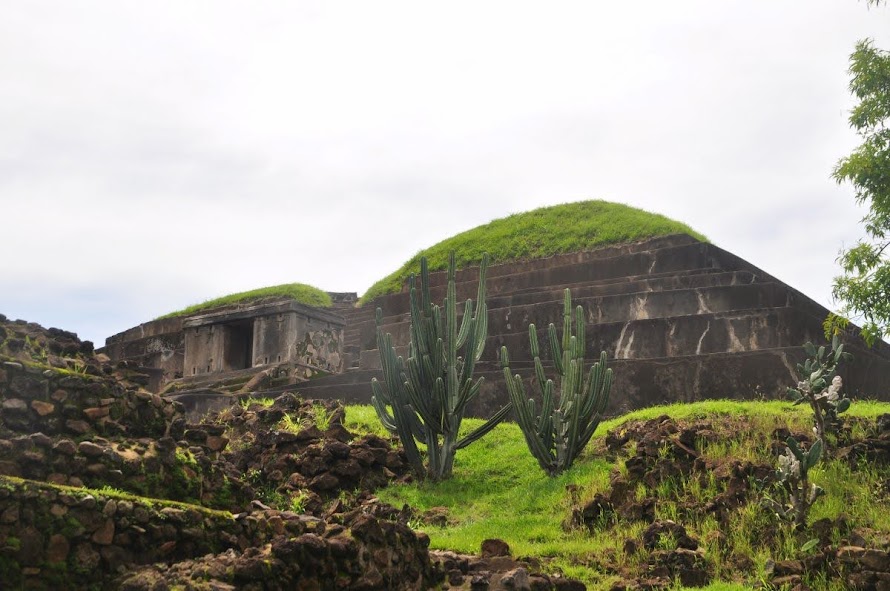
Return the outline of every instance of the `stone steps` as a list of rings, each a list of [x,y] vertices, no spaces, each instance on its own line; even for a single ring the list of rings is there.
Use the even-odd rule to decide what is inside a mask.
[[[784,307],[790,304],[791,295],[785,287],[772,283],[642,292],[600,297],[573,298],[573,308],[580,306],[584,309],[588,326],[645,319],[680,317],[703,314]],[[561,330],[564,304],[561,293],[559,299],[499,308],[489,308],[489,335],[498,335],[525,330],[533,318],[538,328],[544,328],[552,322]],[[400,321],[382,325],[383,331],[391,334],[395,343],[407,343],[410,338],[410,322],[407,317]],[[362,324],[361,350],[370,350],[376,347],[376,326],[372,324]]]
[[[587,261],[561,260],[552,266],[493,276],[490,272],[487,283],[487,295],[489,299],[530,290],[540,290],[543,286],[566,285],[591,285],[625,281],[629,278],[660,277],[688,273],[692,270],[718,270],[723,272],[741,270],[754,271],[761,280],[769,281],[774,279],[738,258],[710,244],[695,243],[666,247],[653,250],[625,253],[615,256],[598,259],[594,262]],[[380,306],[385,317],[408,310],[409,293],[403,292],[381,296],[364,306],[374,309]],[[478,275],[472,274],[468,280],[456,282],[456,293],[459,301],[477,297]],[[439,303],[444,299],[446,287],[440,284],[430,289],[432,300]],[[433,278],[446,276],[444,272],[431,274],[431,283],[437,283]],[[515,268],[516,264],[508,264],[504,267]]]
[[[707,399],[785,399],[786,388],[796,383],[795,365],[804,359],[802,347],[796,346],[730,353],[718,353],[643,359],[610,359],[608,365],[613,371],[614,380],[607,414],[614,415],[655,404],[685,402]],[[363,369],[307,382],[294,387],[300,395],[309,398],[337,398],[349,403],[369,404],[371,394],[371,378],[383,379],[380,371]],[[856,366],[842,365],[840,369],[848,395],[861,399],[887,399],[885,376],[890,372],[890,362],[856,347],[850,347],[860,361]],[[481,393],[468,409],[471,416],[489,416],[508,401],[502,369],[492,363],[479,363],[475,377],[485,377]],[[539,394],[532,384],[533,371],[529,364],[514,363],[511,369],[525,378],[527,396],[539,398]],[[552,368],[545,364],[545,371],[552,378]]]
[[[672,272],[658,276],[646,275],[621,278],[592,283],[588,282],[529,288],[486,299],[490,312],[501,308],[555,301],[562,302],[564,290],[568,287],[572,293],[573,301],[582,298],[602,297],[635,293],[641,294],[649,292],[751,284],[755,282],[755,276],[747,271],[722,272],[711,268],[689,270],[680,274]],[[347,329],[350,338],[354,338],[358,332],[366,338],[369,327],[376,327],[375,315],[371,314],[365,319],[357,319]],[[405,311],[383,316],[384,325],[410,320],[407,299],[405,299]]]
[[[821,319],[794,307],[784,307],[760,308],[602,323],[590,323],[586,324],[587,358],[598,357],[601,350],[605,350],[611,359],[641,359],[703,354],[740,352],[771,348],[797,346],[809,340],[819,340],[822,332]],[[527,361],[532,359],[527,329],[508,333],[490,333],[482,360],[496,362],[501,346],[506,346],[512,360]],[[379,354],[375,348],[361,351],[361,368],[380,369]],[[536,327],[542,359],[550,359],[549,339],[546,328]],[[407,358],[407,345],[396,345],[397,354]],[[561,322],[557,326],[560,335],[562,331]]]

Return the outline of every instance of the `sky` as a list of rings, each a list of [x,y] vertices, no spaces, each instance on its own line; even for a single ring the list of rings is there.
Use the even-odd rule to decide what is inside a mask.
[[[890,49],[890,8],[853,0],[565,2],[170,1],[132,2],[0,0],[0,237],[0,313],[76,332],[100,346],[105,338],[175,309],[229,293],[288,282],[307,283],[329,291],[363,292],[422,248],[496,218],[548,205],[595,198],[624,203],[683,221],[718,244],[829,307],[838,250],[860,238],[863,209],[856,206],[852,189],[831,179],[832,167],[860,141],[849,126],[848,58],[857,40],[871,36],[878,47]]]

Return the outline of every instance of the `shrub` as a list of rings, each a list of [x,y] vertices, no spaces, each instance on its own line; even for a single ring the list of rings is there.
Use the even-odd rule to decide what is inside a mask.
[[[815,441],[808,451],[804,452],[795,438],[789,437],[786,441],[786,450],[778,459],[778,468],[775,473],[776,483],[777,488],[783,498],[779,501],[767,497],[764,503],[781,517],[792,520],[798,529],[802,529],[806,526],[807,516],[811,507],[818,497],[824,493],[822,488],[809,482],[809,470],[819,462],[823,448],[823,443],[821,439]]]
[[[825,441],[826,426],[835,430],[841,425],[838,416],[850,407],[850,400],[841,393],[842,379],[836,373],[838,364],[843,360],[848,360],[852,358],[851,354],[844,352],[838,336],[833,336],[830,352],[823,345],[817,349],[810,341],[803,346],[808,356],[803,364],[797,364],[800,379],[796,388],[788,388],[788,393],[796,405],[808,403],[814,413],[814,433],[817,439]]]

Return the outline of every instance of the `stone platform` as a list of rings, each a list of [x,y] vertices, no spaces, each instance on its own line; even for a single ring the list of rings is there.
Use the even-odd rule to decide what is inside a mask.
[[[501,345],[508,346],[513,370],[528,378],[531,366],[528,338],[528,323],[537,325],[545,365],[549,365],[546,326],[553,321],[561,329],[563,288],[571,289],[574,306],[581,305],[587,317],[587,355],[594,360],[605,349],[615,374],[609,412],[616,413],[654,404],[716,398],[784,398],[785,387],[796,384],[795,364],[804,358],[801,346],[805,341],[823,342],[822,323],[829,310],[739,257],[686,235],[673,235],[635,243],[529,261],[490,266],[488,274],[489,339],[477,373],[486,377],[482,392],[471,410],[484,415],[508,400],[503,377],[496,360]],[[336,397],[351,402],[370,402],[370,378],[379,376],[379,356],[376,350],[375,308],[382,308],[385,331],[392,334],[401,354],[406,355],[409,331],[408,294],[404,292],[380,297],[361,308],[342,311],[345,321],[343,348],[345,372],[299,385],[300,394],[309,397]],[[852,332],[844,338],[855,359],[840,368],[849,396],[890,400],[890,346],[881,342],[869,350]],[[476,297],[478,269],[458,271],[458,298]],[[433,302],[443,301],[446,273],[431,274]]]

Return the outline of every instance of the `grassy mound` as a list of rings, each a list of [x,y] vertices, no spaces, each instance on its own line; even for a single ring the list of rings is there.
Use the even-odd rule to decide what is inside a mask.
[[[617,478],[631,482],[630,499],[652,504],[656,519],[676,521],[697,539],[714,576],[708,589],[742,590],[765,577],[770,561],[803,558],[805,541],[818,536],[812,528],[817,521],[837,520],[862,533],[869,544],[879,545],[890,533],[890,497],[880,492],[890,479],[890,467],[827,458],[811,471],[811,479],[827,491],[811,509],[808,531],[798,532],[761,505],[762,496],[774,493],[752,479],[737,505],[727,503],[720,519],[714,509],[722,499],[734,499],[727,476],[738,463],[775,468],[776,458],[772,444],[785,428],[801,438],[810,433],[812,416],[807,409],[784,402],[710,401],[649,408],[602,423],[590,445],[570,470],[555,479],[546,477],[527,450],[520,428],[514,423],[502,423],[483,439],[458,452],[453,479],[438,484],[420,483],[394,485],[376,492],[380,499],[399,507],[406,503],[414,508],[417,521],[411,524],[429,534],[432,548],[476,553],[486,537],[506,540],[515,556],[535,556],[555,569],[585,581],[591,589],[608,589],[620,579],[645,573],[652,555],[645,549],[628,544],[626,540],[639,540],[647,522],[622,517],[601,519],[588,528],[562,526],[579,507],[610,491]],[[606,432],[621,433],[640,429],[642,422],[665,415],[681,427],[698,425],[704,438],[696,444],[701,461],[709,469],[677,471],[668,477],[652,477],[652,482],[634,481],[628,476],[638,444],[632,440],[619,449],[608,446]],[[853,432],[848,436],[859,440],[878,415],[890,411],[890,404],[856,402],[845,417]],[[347,428],[380,430],[371,406],[347,406]],[[447,526],[424,523],[423,512],[447,507]],[[676,434],[666,436],[658,448],[658,457],[672,462]],[[659,539],[659,549],[670,550],[675,540]],[[838,543],[846,532],[829,530],[833,543]],[[812,580],[813,588],[844,588],[824,585],[824,581]],[[482,421],[466,419],[466,430],[477,427]]]
[[[493,262],[504,262],[552,256],[556,254],[589,250],[598,246],[633,241],[676,233],[686,233],[706,242],[705,237],[686,225],[663,216],[625,205],[598,200],[593,200],[546,207],[501,218],[456,235],[419,252],[396,271],[372,285],[360,299],[360,304],[381,295],[398,292],[408,276],[419,271],[421,257],[427,257],[431,270],[447,269],[449,253],[454,250],[458,268],[478,265],[486,251]]]
[[[291,283],[262,288],[228,295],[192,305],[180,310],[166,314],[156,319],[161,319],[187,315],[220,307],[237,304],[246,304],[273,298],[289,298],[299,303],[316,307],[329,307],[333,305],[329,294],[315,287],[299,283]]]

